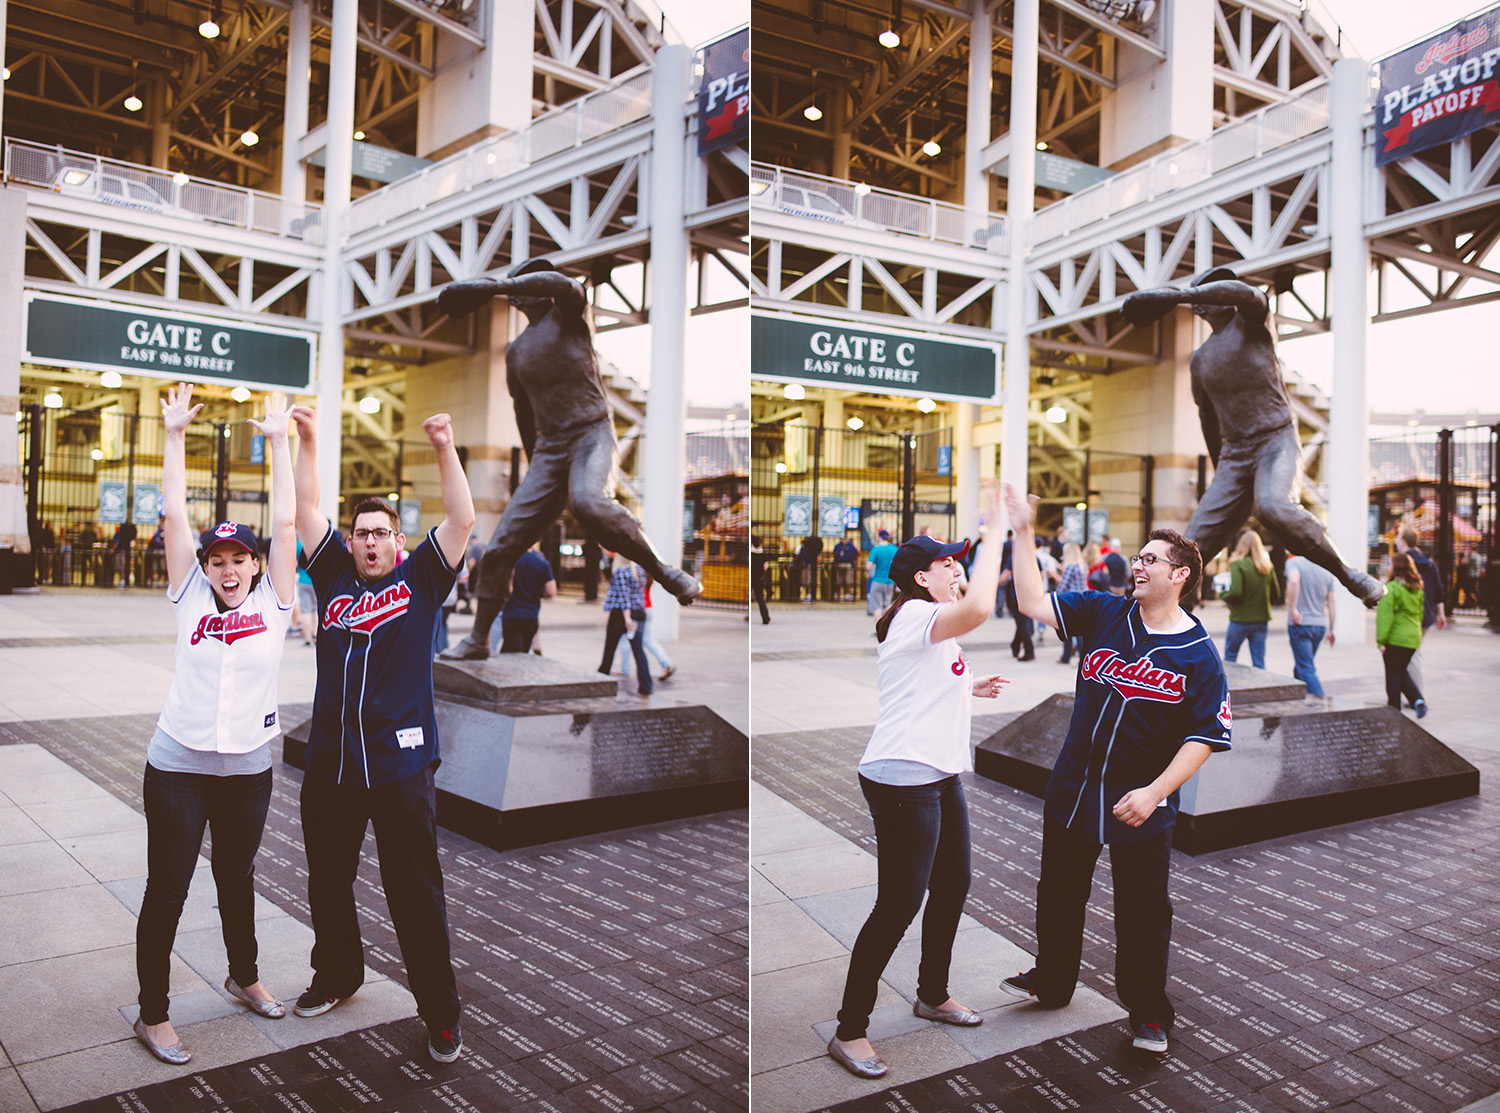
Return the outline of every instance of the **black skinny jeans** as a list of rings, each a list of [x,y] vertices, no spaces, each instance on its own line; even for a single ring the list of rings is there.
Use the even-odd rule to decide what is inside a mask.
[[[299,802],[307,855],[309,902],[315,937],[311,960],[313,969],[312,990],[340,999],[352,996],[364,981],[363,947],[353,890],[367,826],[373,823],[381,880],[418,1013],[430,1030],[449,1028],[459,1022],[460,1006],[451,960],[445,897],[436,837],[434,764],[407,780],[369,788],[338,784],[310,775],[304,778]]]
[[[1120,1002],[1129,1010],[1131,1027],[1153,1022],[1170,1031],[1176,1013],[1165,992],[1172,917],[1168,888],[1172,828],[1142,841],[1110,843],[1110,861],[1114,892],[1116,935],[1115,977]],[[1085,832],[1071,830],[1047,813],[1044,820],[1043,849],[1037,893],[1036,930],[1038,946],[1035,980],[1037,999],[1044,1006],[1059,1007],[1071,1001],[1080,969],[1085,915],[1094,869],[1102,847]]]
[[[1416,652],[1416,647],[1403,647],[1387,644],[1382,654],[1388,705],[1400,710],[1403,693],[1413,705],[1424,696],[1410,677],[1409,664]]]
[[[836,1035],[843,1042],[864,1037],[884,970],[927,893],[927,905],[923,916],[917,997],[934,1008],[949,999],[948,980],[953,944],[970,882],[970,837],[966,802],[960,778],[954,774],[934,783],[910,786],[884,785],[860,776],[860,784],[874,819],[877,840],[878,884],[876,904],[858,936],[851,958]]]
[[[212,867],[230,976],[242,987],[258,982],[253,889],[254,861],[262,836],[271,793],[272,770],[237,777],[162,771],[146,764],[143,783],[144,806],[148,824],[148,879],[135,935],[141,1021],[150,1026],[168,1021],[170,956],[206,826],[212,828]]]
[[[634,632],[629,633],[629,641],[636,669],[638,691],[639,695],[651,695],[655,687],[643,643],[645,612],[641,611],[639,618],[634,618],[637,624]],[[625,612],[618,609],[611,609],[608,614],[604,652],[598,672],[609,675],[612,671],[620,637],[627,635]]]

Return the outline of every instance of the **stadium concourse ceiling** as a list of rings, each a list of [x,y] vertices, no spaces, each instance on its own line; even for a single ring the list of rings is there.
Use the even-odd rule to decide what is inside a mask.
[[[936,198],[960,194],[969,88],[969,13],[974,0],[752,0],[753,125],[755,158],[761,161]],[[1057,156],[1100,165],[1100,107],[1116,85],[1121,51],[1142,48],[1162,57],[1156,0],[1040,0],[1038,140]],[[1273,0],[1200,0],[1217,5],[1221,18],[1215,46],[1215,116],[1222,123],[1255,110],[1321,74],[1314,53],[1337,54],[1316,25],[1277,32],[1282,23],[1307,23],[1297,5]],[[1008,132],[1014,3],[989,3],[994,35],[990,137]],[[1274,83],[1241,72],[1252,55],[1265,62],[1261,46],[1274,34],[1300,38],[1300,49],[1289,51],[1287,73]],[[845,150],[839,138],[847,135],[847,169],[830,165]]]
[[[290,14],[288,0],[10,0],[6,7],[4,117],[5,135],[140,163],[153,163],[210,179],[268,189],[278,181]],[[415,154],[418,82],[431,71],[432,24],[465,24],[474,6],[470,3],[417,4],[412,0],[382,0],[361,4],[355,125],[377,144]],[[312,0],[311,127],[320,123],[327,96],[331,0]],[[242,139],[248,129],[262,141],[251,146]]]

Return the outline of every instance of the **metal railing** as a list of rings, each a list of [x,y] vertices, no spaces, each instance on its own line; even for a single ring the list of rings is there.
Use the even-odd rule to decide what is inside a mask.
[[[1005,216],[996,213],[976,214],[954,204],[753,162],[750,181],[751,205],[822,222],[884,231],[1000,253],[1005,250]]]
[[[256,232],[281,235],[319,245],[323,238],[322,206],[313,202],[291,202],[276,195],[236,186],[225,185],[158,168],[142,166],[11,138],[5,143],[5,179],[50,190],[64,196],[96,201],[131,210],[237,227]]]
[[[1329,90],[1326,80],[1320,80],[1299,95],[1268,106],[1218,130],[1206,139],[1166,151],[1036,212],[1033,242],[1038,245],[1204,180],[1217,173],[1315,133],[1329,124]]]
[[[365,232],[440,200],[506,176],[557,153],[573,149],[590,140],[645,117],[651,113],[651,72],[647,70],[537,117],[523,129],[484,140],[414,174],[356,199],[350,206],[349,234]]]

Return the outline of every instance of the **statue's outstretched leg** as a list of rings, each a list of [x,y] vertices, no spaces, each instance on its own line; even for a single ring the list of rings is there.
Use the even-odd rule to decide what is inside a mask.
[[[524,480],[507,505],[494,534],[480,560],[479,590],[476,597],[474,626],[468,636],[439,655],[445,660],[483,660],[490,656],[491,629],[508,595],[512,570],[517,560],[559,517],[566,503],[568,466],[566,455],[546,451],[539,446]]]
[[[1213,479],[1183,532],[1185,537],[1197,543],[1205,567],[1239,535],[1249,517],[1253,502],[1254,480],[1253,464],[1229,445],[1224,445]],[[1215,598],[1206,572],[1197,587],[1195,599],[1182,598],[1182,605],[1190,609],[1202,600]]]
[[[1263,526],[1293,554],[1303,556],[1333,574],[1338,581],[1368,608],[1374,608],[1387,589],[1376,578],[1347,564],[1328,538],[1324,525],[1298,502],[1296,496],[1300,486],[1300,451],[1293,431],[1262,445],[1256,473],[1254,513]]]
[[[602,423],[580,435],[573,447],[569,484],[569,505],[575,516],[593,538],[606,549],[623,554],[640,566],[685,606],[703,592],[701,582],[682,570],[664,563],[645,535],[640,523],[627,509],[614,500],[612,479],[615,462],[615,442],[612,428]]]

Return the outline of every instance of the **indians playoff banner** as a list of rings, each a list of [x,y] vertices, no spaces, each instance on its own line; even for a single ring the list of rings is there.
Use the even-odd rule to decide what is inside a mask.
[[[1376,159],[1377,167],[1468,134],[1491,123],[1500,122],[1500,5],[1456,23],[1434,36],[1378,61],[1380,88],[1375,105]]]

